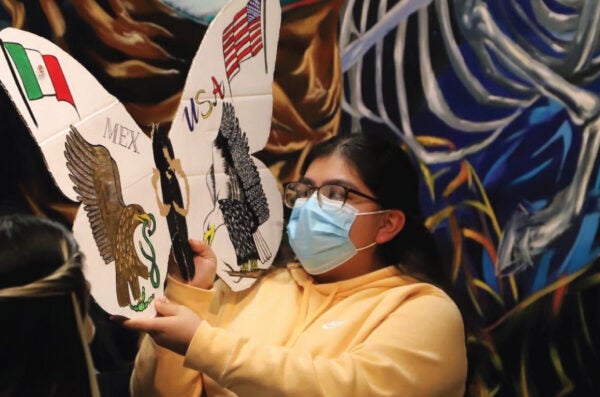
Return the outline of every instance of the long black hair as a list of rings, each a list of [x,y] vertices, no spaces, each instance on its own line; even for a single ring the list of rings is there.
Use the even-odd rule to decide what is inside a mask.
[[[58,222],[28,215],[9,215],[0,217],[0,315],[2,322],[0,329],[0,360],[3,369],[0,373],[0,396],[93,396],[88,364],[82,338],[72,296],[75,295],[79,311],[83,316],[86,312],[89,293],[82,269],[82,258],[77,244],[71,233]],[[33,293],[29,292],[22,296],[23,287],[38,285],[50,275],[57,274],[57,268],[61,275],[55,281],[45,284]],[[43,296],[50,289],[50,296]]]
[[[399,143],[380,134],[361,132],[356,132],[349,135],[338,135],[314,147],[308,155],[304,163],[302,173],[306,171],[311,162],[318,158],[334,155],[339,156],[352,165],[361,179],[374,194],[383,209],[399,209],[405,214],[406,220],[404,227],[392,240],[378,247],[378,254],[389,264],[394,264],[413,277],[433,283],[447,290],[449,286],[449,277],[442,264],[434,237],[425,226],[419,202],[419,177],[410,157],[401,147]]]

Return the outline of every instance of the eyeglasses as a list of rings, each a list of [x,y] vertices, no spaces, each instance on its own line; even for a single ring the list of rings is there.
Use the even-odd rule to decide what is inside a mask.
[[[316,190],[319,206],[322,206],[322,196],[329,200],[329,202],[338,208],[342,208],[346,204],[349,192],[373,201],[378,203],[378,199],[351,188],[337,184],[325,184],[318,187],[302,182],[289,182],[284,185],[284,196],[283,200],[285,205],[289,208],[293,208],[296,200],[300,199],[309,198]]]

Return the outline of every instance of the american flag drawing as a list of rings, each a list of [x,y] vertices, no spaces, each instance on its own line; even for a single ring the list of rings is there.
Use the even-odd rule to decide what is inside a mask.
[[[257,55],[263,47],[261,20],[261,0],[250,0],[245,7],[238,11],[232,20],[223,31],[223,49],[226,73],[229,82],[240,71],[240,63]]]

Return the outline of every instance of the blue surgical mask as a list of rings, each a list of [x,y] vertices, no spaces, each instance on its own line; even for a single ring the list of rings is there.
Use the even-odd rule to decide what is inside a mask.
[[[385,210],[361,213],[354,207],[347,203],[341,207],[325,197],[321,197],[321,206],[319,206],[317,195],[313,194],[309,199],[298,199],[294,206],[287,227],[289,242],[293,250],[306,272],[313,275],[325,273],[339,266],[354,256],[357,252],[374,246],[375,242],[357,249],[349,238],[349,232],[357,215],[367,215],[387,212]]]

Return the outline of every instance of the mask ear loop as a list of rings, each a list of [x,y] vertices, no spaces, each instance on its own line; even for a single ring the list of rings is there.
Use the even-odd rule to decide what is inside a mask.
[[[373,242],[363,247],[359,248],[355,248],[357,252],[365,250],[374,246],[378,243],[375,242]]]
[[[89,348],[86,341],[84,336],[85,332],[83,320],[75,293],[71,292],[70,294],[75,314],[76,322],[80,337],[85,357],[88,374],[88,380],[89,378],[91,397],[100,397],[99,389]]]
[[[357,213],[356,216],[365,215],[370,215],[384,213],[389,211],[388,209],[385,209],[381,210],[371,211],[369,212]],[[355,248],[357,252],[365,250],[372,247],[376,245],[377,244],[375,241],[363,247],[359,248]]]
[[[389,209],[381,209],[383,210],[379,210],[367,212],[360,212],[356,213],[356,216],[360,216],[377,214],[384,213],[390,211]]]

